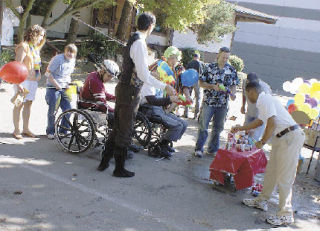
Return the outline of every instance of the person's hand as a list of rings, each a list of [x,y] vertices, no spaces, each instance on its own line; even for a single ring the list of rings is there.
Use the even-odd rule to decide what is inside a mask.
[[[241,127],[242,126],[237,125],[233,127],[232,127],[230,131],[231,133],[235,133],[239,131],[240,131]]]
[[[63,90],[62,89],[60,85],[57,85],[56,88],[56,90],[61,91],[59,90]]]
[[[221,87],[220,89],[218,82],[217,84],[212,84],[212,89],[215,91],[222,91]]]
[[[160,75],[157,71],[153,71],[152,73],[151,71],[152,76],[156,78],[156,79],[160,79]]]
[[[255,143],[256,148],[261,149],[263,149],[261,148],[265,145],[261,142],[263,141],[259,141]]]
[[[168,96],[171,96],[176,95],[176,91],[175,90],[172,86],[167,84],[165,88],[165,90]]]
[[[18,92],[21,93],[23,92],[24,88],[20,85],[18,83],[17,88]]]
[[[181,102],[178,96],[174,95],[170,96],[170,101],[173,103],[180,103]]]
[[[241,108],[241,110],[240,110],[242,114],[245,114],[246,113],[244,104]]]
[[[236,95],[235,94],[231,94],[230,97],[230,98],[233,102],[236,98]]]

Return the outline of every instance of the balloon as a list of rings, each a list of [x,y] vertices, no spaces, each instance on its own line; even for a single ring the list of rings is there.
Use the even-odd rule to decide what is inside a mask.
[[[290,90],[291,83],[289,81],[285,81],[283,84],[283,90],[287,92],[291,91]]]
[[[287,105],[287,107],[292,104],[294,104],[294,100],[293,99],[289,99],[291,100],[288,100]]]
[[[311,111],[311,106],[308,104],[302,103],[304,104],[298,105],[298,110],[301,111],[305,112],[308,116],[309,115]]]
[[[312,92],[310,95],[311,97],[317,99],[315,100],[320,100],[320,91],[316,92]]]
[[[175,82],[174,73],[166,62],[162,60],[159,60],[157,70],[160,76],[160,80],[165,83],[170,84],[175,84]]]
[[[312,109],[311,110],[309,114],[310,118],[312,119],[316,119],[318,117],[319,113],[318,109],[314,108]]]
[[[294,104],[292,104],[288,106],[288,111],[290,114],[298,109],[298,107]]]
[[[181,74],[181,80],[182,86],[189,87],[193,86],[198,80],[199,79],[199,75],[197,71],[194,69],[189,69],[187,70]]]
[[[314,83],[313,83],[311,88],[311,92],[316,92],[320,91],[320,82],[316,82]]]
[[[295,95],[294,100],[296,105],[298,106],[304,103],[305,101],[305,95],[304,95],[300,93],[299,93]]]
[[[313,108],[317,107],[318,104],[316,99],[315,98],[311,98],[308,100],[308,104]]]
[[[6,64],[1,68],[0,73],[0,77],[5,81],[9,83],[18,84],[19,84],[26,80],[28,73],[27,67],[23,64],[17,61],[13,61]]]
[[[301,85],[300,86],[298,89],[298,91],[299,93],[310,94],[310,89],[311,89],[309,85],[305,83]]]
[[[292,81],[293,85],[295,85],[299,86],[303,84],[304,82],[303,78],[299,77],[297,78],[296,78]]]

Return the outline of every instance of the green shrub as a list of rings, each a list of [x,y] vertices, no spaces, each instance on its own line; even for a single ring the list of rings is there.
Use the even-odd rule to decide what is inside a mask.
[[[191,60],[192,62],[193,56],[196,53],[200,54],[200,52],[199,51],[192,48],[188,48],[183,50],[182,51],[182,60],[181,60],[184,66],[186,67]]]
[[[14,50],[8,49],[6,50],[2,50],[0,56],[0,67],[9,62],[14,60],[15,56]]]
[[[235,68],[237,72],[242,72],[242,71],[244,68],[244,64],[243,60],[239,57],[235,55],[231,55],[229,58],[229,63]]]
[[[90,36],[89,40],[79,45],[79,51],[78,53],[80,58],[87,58],[91,61],[95,63],[103,63],[101,62],[105,59],[111,58],[109,59],[115,59],[116,54],[120,53],[121,51],[122,46],[117,43],[113,41],[111,41],[103,35],[99,33],[95,33]]]

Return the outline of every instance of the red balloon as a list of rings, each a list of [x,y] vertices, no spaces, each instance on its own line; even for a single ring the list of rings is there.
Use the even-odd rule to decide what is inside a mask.
[[[0,78],[9,83],[18,84],[19,84],[26,80],[28,73],[27,67],[23,64],[17,61],[13,61],[6,64],[1,68],[0,73]]]
[[[288,111],[290,114],[298,109],[296,105],[294,104],[292,104],[288,106]]]

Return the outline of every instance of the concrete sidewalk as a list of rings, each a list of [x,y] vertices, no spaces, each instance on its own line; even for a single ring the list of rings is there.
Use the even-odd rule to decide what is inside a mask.
[[[96,230],[139,231],[150,230],[154,231],[173,230],[195,231],[220,230],[256,230],[273,229],[264,221],[268,214],[276,211],[277,196],[273,197],[270,204],[270,212],[266,213],[257,210],[244,207],[241,203],[242,198],[250,196],[250,190],[233,191],[227,187],[215,187],[209,180],[209,166],[213,158],[209,156],[199,159],[192,157],[197,131],[197,122],[188,118],[189,127],[183,138],[174,145],[178,151],[171,160],[158,160],[147,156],[146,152],[142,151],[135,155],[134,159],[127,161],[128,170],[135,170],[136,176],[130,179],[119,179],[111,176],[114,166],[112,161],[110,168],[103,172],[96,171],[98,163],[100,149],[91,149],[79,155],[73,155],[62,151],[57,142],[47,139],[45,134],[47,106],[44,99],[45,89],[39,89],[32,110],[30,129],[40,137],[34,139],[28,138],[18,141],[12,138],[12,104],[8,101],[13,93],[10,85],[6,84],[2,86],[5,90],[1,92],[0,124],[0,230],[75,230],[79,231]],[[320,213],[319,184],[303,174],[297,176],[294,188],[293,203],[296,214],[296,223],[289,227],[277,228],[277,230],[318,230],[320,226]],[[231,103],[229,117],[233,115],[238,116],[236,121],[227,120],[226,129],[222,135],[222,146],[225,140],[228,129],[234,124],[243,122],[243,117],[240,113],[240,95],[237,95],[237,101]],[[257,175],[256,180],[261,182],[264,175]],[[303,154],[309,158],[310,152],[304,149]],[[108,88],[112,93],[114,84],[109,84]]]

